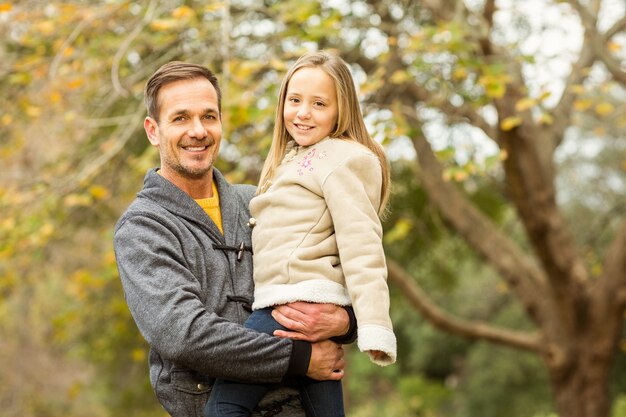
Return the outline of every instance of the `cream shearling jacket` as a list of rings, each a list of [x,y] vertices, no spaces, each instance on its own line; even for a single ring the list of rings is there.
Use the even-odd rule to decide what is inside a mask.
[[[380,350],[386,353],[384,359],[376,359],[370,354],[370,359],[380,365],[388,365],[396,361],[396,341],[389,313],[390,304],[387,283],[387,271],[382,242],[382,227],[378,216],[382,179],[380,161],[370,150],[355,141],[327,138],[306,148],[295,146],[283,159],[266,191],[251,200],[250,211],[254,221],[252,236],[255,287],[253,309],[299,301],[352,305],[357,319],[358,327],[358,346],[361,351]]]

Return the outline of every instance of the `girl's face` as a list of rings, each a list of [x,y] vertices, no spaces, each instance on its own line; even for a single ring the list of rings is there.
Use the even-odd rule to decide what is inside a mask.
[[[283,114],[286,129],[299,146],[309,146],[317,143],[329,135],[335,128],[338,116],[338,107],[334,81],[326,72],[319,68],[312,68],[306,67],[297,70],[292,76],[288,83]]]

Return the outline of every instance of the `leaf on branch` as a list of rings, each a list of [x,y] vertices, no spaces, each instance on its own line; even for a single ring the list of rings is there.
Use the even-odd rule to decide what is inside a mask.
[[[207,13],[213,13],[226,7],[224,2],[213,2],[215,3],[211,3],[204,7],[204,12]]]
[[[389,231],[384,234],[384,240],[386,244],[390,244],[396,242],[404,240],[409,234],[413,228],[413,222],[406,218],[400,218]]]
[[[512,117],[508,117],[501,121],[500,126],[500,128],[504,131],[509,131],[522,124],[522,118],[518,116],[510,116]]]
[[[194,16],[194,10],[191,8],[185,5],[184,5],[174,9],[171,13],[172,17],[176,19],[189,19]]]
[[[607,44],[607,49],[612,53],[616,53],[620,52],[622,48],[620,44],[614,41],[612,41]]]
[[[391,83],[396,84],[402,84],[406,82],[410,81],[411,78],[407,71],[399,70],[395,72],[394,72],[390,78]]]
[[[103,200],[109,197],[110,194],[108,189],[102,186],[98,185],[92,185],[88,190],[89,194],[97,201],[99,200]]]
[[[506,91],[506,85],[501,83],[492,83],[485,85],[485,92],[488,97],[496,99],[501,98],[505,95]]]
[[[604,102],[597,104],[595,107],[595,112],[600,116],[605,116],[613,112],[614,111],[614,107],[611,103],[605,102]]]
[[[579,99],[575,101],[573,105],[575,110],[580,111],[584,111],[588,109],[592,106],[592,100],[588,99]]]
[[[66,87],[69,89],[74,90],[79,88],[83,85],[83,81],[81,78],[78,78],[71,80],[66,83]]]
[[[174,19],[156,19],[150,23],[150,28],[156,31],[168,31],[176,27],[178,22]]]
[[[459,167],[455,166],[456,167],[449,167],[444,170],[442,175],[443,179],[447,182],[451,181],[462,182],[466,180],[471,174],[463,167]]]
[[[546,99],[550,97],[553,94],[549,91],[544,91],[538,98],[537,100],[540,102],[542,102]]]
[[[521,112],[525,111],[533,107],[538,103],[535,99],[528,97],[521,99],[516,103],[515,107],[516,111]]]
[[[545,113],[541,113],[538,119],[538,122],[543,125],[552,125],[552,124],[554,121],[553,117],[550,113],[544,112]]]
[[[468,75],[468,71],[464,68],[460,67],[462,68],[455,68],[452,75],[453,79],[460,81],[466,79]]]

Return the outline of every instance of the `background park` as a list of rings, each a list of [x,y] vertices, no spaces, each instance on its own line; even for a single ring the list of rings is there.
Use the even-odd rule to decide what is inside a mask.
[[[255,184],[269,145],[279,83],[290,64],[306,50],[336,49],[354,71],[370,133],[385,146],[391,161],[393,186],[390,214],[384,223],[394,326],[400,343],[397,365],[381,369],[350,346],[345,391],[348,417],[626,417],[626,41],[626,5],[623,0],[309,0],[145,0],[18,1],[0,2],[0,367],[0,415],[7,417],[164,416],[148,384],[147,346],[138,333],[125,304],[111,247],[114,223],[140,188],[145,170],[158,164],[158,152],[148,144],[142,125],[145,115],[142,90],[147,77],[165,61],[182,60],[203,64],[217,72],[224,92],[223,111],[224,138],[218,166],[230,181]]]

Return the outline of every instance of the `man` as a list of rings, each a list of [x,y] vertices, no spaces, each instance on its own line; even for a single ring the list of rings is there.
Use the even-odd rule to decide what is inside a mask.
[[[201,66],[174,61],[158,69],[145,86],[145,100],[148,114],[143,124],[150,143],[160,151],[160,169],[149,170],[144,180],[144,188],[116,225],[114,241],[117,263],[128,306],[141,333],[150,345],[150,378],[157,397],[165,409],[174,417],[200,417],[215,377],[246,381],[279,383],[293,376],[306,375],[317,380],[337,380],[342,378],[344,364],[341,346],[327,339],[333,336],[354,334],[354,318],[344,309],[331,305],[312,305],[301,303],[279,307],[275,318],[293,331],[275,333],[292,339],[278,338],[248,330],[239,325],[248,317],[253,291],[248,203],[254,192],[254,186],[230,185],[213,165],[217,157],[221,139],[221,95],[217,79],[209,70]],[[302,415],[296,408],[290,392],[283,390],[260,404],[260,408],[279,416]]]

